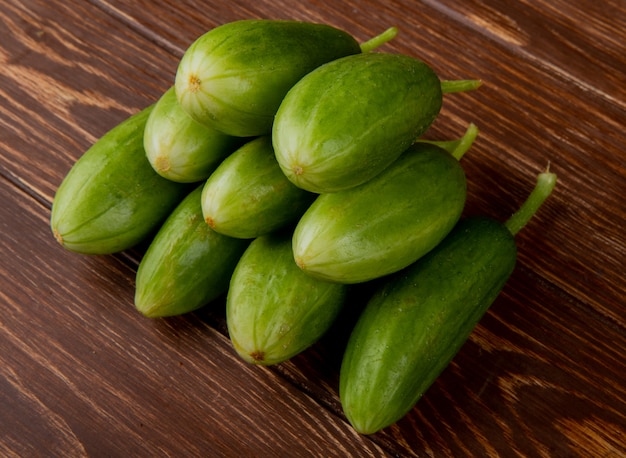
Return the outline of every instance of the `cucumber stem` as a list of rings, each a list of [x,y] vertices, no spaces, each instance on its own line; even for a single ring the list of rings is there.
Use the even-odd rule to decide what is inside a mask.
[[[521,206],[505,223],[505,225],[513,235],[516,235],[530,220],[538,210],[546,199],[550,196],[556,184],[557,176],[549,171],[550,163],[545,171],[537,176],[537,183],[525,202]]]
[[[369,52],[375,49],[392,40],[397,34],[399,30],[395,27],[391,27],[379,35],[372,38],[365,42],[360,45],[361,51],[363,53]]]
[[[444,94],[451,93],[461,92],[465,92],[477,89],[482,85],[482,80],[441,80],[441,89]]]
[[[466,131],[462,137],[456,140],[444,141],[420,140],[416,141],[420,143],[426,143],[435,145],[445,150],[452,155],[455,159],[460,160],[471,147],[477,137],[479,132],[478,128],[474,123],[470,123]]]

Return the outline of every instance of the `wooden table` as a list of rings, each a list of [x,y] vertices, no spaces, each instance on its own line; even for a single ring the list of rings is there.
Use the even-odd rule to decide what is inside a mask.
[[[0,9],[0,249],[0,456],[47,456],[239,456],[391,456],[626,457],[626,296],[624,287],[626,206],[626,5],[621,1],[563,0],[524,2],[490,0],[291,2],[260,0],[239,2],[91,0],[4,0]],[[466,214],[486,214],[502,220],[518,207],[547,163],[560,179],[554,194],[518,238],[520,261],[510,282],[455,359],[407,417],[372,437],[357,435],[345,420],[337,395],[339,363],[351,316],[344,317],[317,345],[287,363],[267,368],[251,366],[236,357],[227,337],[222,300],[183,317],[153,320],[140,316],[133,306],[134,278],[142,247],[111,256],[82,256],[64,250],[50,234],[49,215],[54,192],[69,168],[98,137],[133,113],[155,101],[171,85],[182,53],[195,38],[218,24],[245,18],[295,19],[328,23],[347,30],[361,42],[391,26],[399,27],[399,36],[380,50],[405,53],[426,60],[444,79],[479,78],[485,83],[477,92],[447,96],[441,115],[426,136],[441,139],[459,136],[470,121],[478,125],[482,134],[463,161],[470,186]]]

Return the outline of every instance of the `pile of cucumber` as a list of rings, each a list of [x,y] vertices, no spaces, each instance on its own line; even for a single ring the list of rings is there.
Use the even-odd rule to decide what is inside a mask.
[[[165,317],[191,312],[225,294],[227,327],[235,351],[249,363],[269,365],[285,361],[316,343],[335,321],[346,302],[348,291],[376,281],[377,287],[350,334],[341,369],[339,392],[345,415],[358,432],[369,435],[396,422],[410,410],[455,355],[513,272],[517,255],[514,237],[552,192],[557,177],[548,171],[539,174],[536,186],[518,212],[503,224],[486,217],[461,218],[466,202],[466,176],[459,162],[478,134],[473,123],[458,140],[436,142],[420,139],[438,116],[445,93],[476,89],[481,83],[475,80],[441,81],[427,64],[410,56],[374,51],[397,34],[395,27],[360,45],[348,33],[327,25],[293,21],[245,20],[221,25],[198,38],[181,58],[173,86],[156,102],[110,130],[77,161],[58,188],[50,216],[54,237],[68,250],[86,254],[112,254],[146,242],[147,248],[137,270],[135,306],[145,317]]]

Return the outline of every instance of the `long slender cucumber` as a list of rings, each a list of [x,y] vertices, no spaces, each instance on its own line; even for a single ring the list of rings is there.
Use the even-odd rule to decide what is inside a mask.
[[[293,235],[293,252],[296,263],[308,274],[321,279],[348,284],[365,282],[393,273],[410,265],[437,245],[453,227],[461,216],[466,196],[466,181],[464,172],[458,161],[473,143],[478,131],[472,123],[461,139],[448,142],[416,142],[394,163],[370,181],[343,191],[319,195],[299,220]]]
[[[414,406],[464,344],[477,323],[499,294],[513,271],[516,263],[517,249],[514,236],[527,222],[551,193],[556,183],[556,175],[547,172],[539,174],[536,187],[522,207],[504,224],[485,217],[473,217],[462,220],[440,245],[419,261],[388,279],[367,304],[352,332],[347,345],[340,372],[340,398],[347,418],[359,433],[372,434],[398,421]]]

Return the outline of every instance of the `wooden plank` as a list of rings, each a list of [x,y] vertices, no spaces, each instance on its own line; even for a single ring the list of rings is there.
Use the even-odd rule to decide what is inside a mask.
[[[3,25],[0,31],[0,45],[2,64],[0,68],[0,122],[3,126],[0,145],[4,152],[0,160],[0,172],[27,187],[50,203],[56,188],[75,160],[101,135],[134,112],[153,102],[168,85],[167,77],[171,75],[177,61],[170,54],[141,37],[101,11],[83,2],[11,2],[4,2],[0,15]]]
[[[475,31],[497,42],[525,60],[543,67],[572,81],[582,90],[596,93],[622,108],[626,107],[624,76],[626,72],[626,56],[623,49],[626,38],[626,12],[619,1],[596,2],[589,0],[538,2],[503,2],[499,0],[473,0],[464,2],[424,0],[428,5],[462,22]]]
[[[380,456],[386,453],[369,439],[358,435],[344,422],[273,371],[249,365],[236,357],[228,339],[196,316],[151,321],[141,317],[132,305],[134,271],[118,258],[78,256],[51,244],[46,209],[1,178],[0,194],[7,198],[0,210],[2,225],[0,272],[2,310],[0,321],[0,456],[168,456],[288,456]]]

